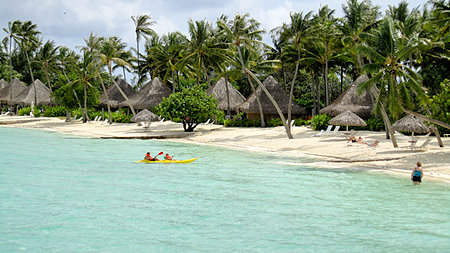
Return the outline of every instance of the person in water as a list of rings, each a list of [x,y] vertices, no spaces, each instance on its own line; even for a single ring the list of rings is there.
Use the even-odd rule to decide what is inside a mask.
[[[164,157],[165,160],[173,160],[173,156],[172,158],[167,152]]]
[[[416,166],[413,170],[411,174],[411,180],[412,180],[414,185],[419,184],[420,184],[423,176],[423,169],[420,167],[422,166],[421,162],[417,162]]]
[[[147,152],[144,158],[144,160],[155,161],[159,161],[159,159],[155,157],[152,157],[150,154],[150,152]]]

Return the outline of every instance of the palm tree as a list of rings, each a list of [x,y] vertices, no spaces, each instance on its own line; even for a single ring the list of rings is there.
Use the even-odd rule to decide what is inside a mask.
[[[380,111],[392,140],[394,147],[398,146],[388,117],[385,108],[385,104],[395,118],[406,108],[414,108],[412,93],[418,101],[425,101],[427,97],[421,84],[421,77],[407,64],[411,54],[421,45],[426,42],[420,39],[418,33],[413,34],[408,38],[400,36],[394,25],[392,18],[388,16],[381,24],[375,35],[376,44],[373,47],[369,46],[361,45],[357,48],[361,53],[369,57],[373,61],[364,67],[365,72],[373,74],[369,80],[360,87],[364,89],[374,92],[375,83],[382,83],[379,87],[380,91],[378,95],[376,107]]]
[[[8,27],[2,29],[8,34],[5,38],[5,42],[8,41],[9,41],[9,66],[10,78],[9,82],[13,81],[12,80],[12,44],[14,40],[17,44],[19,41],[18,31],[21,25],[21,21],[17,20],[15,21],[11,22],[8,22]],[[12,93],[11,91],[11,95],[12,97]],[[12,99],[12,98],[13,97],[9,98]]]
[[[102,42],[98,57],[101,61],[102,65],[106,65],[107,67],[110,78],[129,106],[134,116],[135,115],[135,111],[127,96],[122,90],[115,80],[112,75],[112,69],[114,64],[121,66],[130,66],[130,64],[121,58],[122,52],[125,45],[116,37],[112,37]]]
[[[353,80],[355,80],[361,73],[361,69],[364,64],[363,58],[356,48],[364,43],[367,38],[371,36],[372,29],[376,27],[378,23],[378,16],[379,18],[378,7],[372,7],[370,0],[364,0],[360,1],[356,0],[348,0],[347,5],[343,6],[344,16],[340,23],[339,28],[341,30],[342,36],[341,40],[344,46],[348,48],[353,60],[354,67]]]
[[[279,28],[280,37],[283,36],[289,38],[294,45],[296,49],[297,57],[295,68],[294,76],[291,82],[289,97],[288,112],[288,123],[291,122],[291,116],[293,95],[295,82],[296,81],[300,63],[303,44],[308,41],[311,34],[311,20],[312,12],[308,12],[307,14],[303,15],[303,11],[299,13],[290,13],[290,24],[285,24]],[[289,129],[292,125],[289,123],[288,125]]]
[[[83,123],[86,123],[88,119],[87,106],[87,87],[92,88],[91,80],[95,77],[95,70],[93,66],[94,60],[93,54],[92,53],[88,51],[84,51],[80,63],[78,64],[77,71],[77,78],[73,83],[73,85],[83,85],[84,97],[84,110],[82,110],[83,116]]]
[[[137,49],[137,53],[138,67],[139,65],[140,59],[139,44],[141,37],[155,34],[154,30],[149,27],[153,25],[157,22],[151,20],[151,19],[150,15],[136,15],[138,16],[133,16],[131,17],[135,25],[136,41]],[[140,77],[140,72],[138,71],[139,79]]]
[[[84,38],[85,44],[87,45],[76,47],[81,49],[79,50],[82,51],[88,51],[92,54],[96,51],[98,51],[104,39],[103,37],[99,37],[93,34],[93,32],[91,32],[88,38]]]
[[[37,29],[37,25],[32,23],[31,21],[26,21],[22,23],[21,23],[16,32],[19,41],[19,45],[25,53],[32,81],[32,83],[34,83],[34,79],[33,72],[31,67],[31,63],[29,55],[29,51],[31,51],[37,48],[40,42],[37,37],[40,33]],[[37,103],[36,84],[35,86],[34,84],[35,102],[35,106]]]
[[[187,48],[182,52],[183,56],[183,60],[179,63],[184,67],[190,61],[194,67],[195,72],[196,71],[197,84],[198,86],[200,81],[201,71],[206,77],[209,88],[210,85],[210,78],[208,74],[208,68],[207,64],[214,64],[217,60],[219,58],[226,53],[223,44],[219,41],[213,36],[213,31],[210,23],[204,20],[198,21],[189,20],[188,24],[189,28],[190,38],[188,39]]]
[[[52,90],[51,84],[50,82],[49,71],[56,68],[58,54],[57,54],[59,47],[55,47],[55,42],[53,41],[47,41],[44,45],[40,50],[37,55],[35,62],[39,63],[44,71],[46,76],[48,86],[50,90],[51,92]]]
[[[60,69],[62,72],[67,81],[68,85],[72,87],[73,83],[68,76],[67,73],[66,69],[75,66],[77,62],[79,57],[74,51],[70,50],[66,47],[63,46],[58,48],[59,49],[58,53],[56,57],[57,64],[59,65]],[[80,101],[77,94],[73,88],[72,91],[81,111],[83,111]],[[66,121],[70,121],[71,115],[70,111],[67,107],[66,110],[66,114],[67,116]],[[75,69],[77,68],[72,68]]]
[[[224,34],[228,37],[229,44],[237,50],[242,67],[245,72],[249,75],[256,81],[272,103],[276,109],[284,125],[287,135],[289,139],[293,139],[290,129],[279,106],[270,93],[264,86],[255,74],[246,67],[244,63],[242,54],[241,47],[244,47],[251,51],[255,51],[255,44],[262,44],[261,39],[261,35],[264,31],[259,29],[259,23],[253,19],[249,19],[249,13],[242,16],[237,12],[234,19],[229,24],[225,23],[223,19],[219,19],[217,23],[220,28]]]

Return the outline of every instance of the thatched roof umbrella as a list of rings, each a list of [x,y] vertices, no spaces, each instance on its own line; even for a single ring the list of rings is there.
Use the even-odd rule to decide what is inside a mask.
[[[332,103],[328,106],[320,110],[320,114],[326,114],[330,116],[335,116],[346,111],[350,111],[356,114],[361,117],[368,118],[371,116],[374,104],[375,104],[375,99],[372,93],[367,93],[364,90],[360,96],[357,91],[360,83],[367,81],[368,79],[366,75],[364,75],[357,78],[350,87],[346,90]]]
[[[152,82],[156,80],[156,79],[160,80],[157,78],[156,78],[151,81],[145,84],[142,88],[129,98],[129,101],[131,105],[135,108],[136,108],[137,103],[138,103],[143,99],[144,99],[146,95],[147,95],[151,88]],[[121,107],[124,107],[129,106],[126,102],[126,101],[119,103],[120,108]]]
[[[136,104],[136,109],[150,109],[158,105],[162,102],[164,96],[165,97],[169,97],[172,92],[166,85],[163,85],[159,78],[155,78],[152,82],[152,83],[151,87],[146,95],[137,103]]]
[[[212,86],[207,90],[207,95],[214,95],[214,96],[218,103],[218,109],[225,111],[228,110],[227,86],[228,87],[229,101],[230,105],[230,109],[236,111],[238,106],[245,101],[245,97],[241,93],[222,77]]]
[[[52,104],[52,100],[51,93],[48,87],[43,84],[39,79],[36,79],[27,89],[23,91],[18,95],[10,102],[13,104],[26,105],[30,105],[35,103],[35,89],[36,91],[36,98],[37,104],[35,105],[48,105]]]
[[[134,116],[130,119],[131,121],[139,123],[141,122],[145,122],[145,123],[144,127],[147,128],[150,126],[151,122],[158,121],[161,119],[158,116],[146,109],[143,110]]]
[[[397,131],[408,132],[412,132],[412,137],[414,137],[414,133],[427,133],[431,132],[431,131],[430,127],[429,127],[423,123],[423,121],[411,115],[408,115],[395,122],[392,126],[393,129]]]
[[[26,86],[20,81],[16,78],[14,78],[7,86],[0,90],[0,102],[5,104],[13,104],[11,103],[10,103],[11,93],[11,87],[12,89],[12,97],[13,99],[19,95],[19,94],[25,90],[29,89],[30,88]]]
[[[120,103],[125,101],[125,100],[120,92],[117,88],[116,85],[112,84],[107,90],[108,95],[110,102],[111,107],[116,108],[118,108]],[[117,82],[118,85],[126,95],[127,97],[131,97],[132,96],[136,93],[132,86],[122,79],[119,79]],[[106,95],[103,93],[101,96],[100,101],[100,105],[105,106],[107,105]]]
[[[4,79],[1,79],[0,82],[0,89],[1,89],[7,86],[8,85],[8,81],[7,83]]]
[[[259,113],[259,110],[256,98],[258,95],[264,114],[278,114],[278,113],[272,103],[262,89],[258,87],[255,92],[250,95],[243,103],[238,106],[238,109],[246,113]],[[281,110],[285,114],[287,114],[288,108],[289,95],[278,83],[272,76],[270,76],[262,83],[270,93],[278,104]],[[306,114],[306,109],[300,106],[294,102],[292,102],[292,114],[299,115]]]
[[[346,131],[348,131],[348,126],[365,126],[367,125],[366,122],[357,115],[354,113],[350,111],[346,111],[329,120],[329,124],[334,125],[345,125],[346,127]]]

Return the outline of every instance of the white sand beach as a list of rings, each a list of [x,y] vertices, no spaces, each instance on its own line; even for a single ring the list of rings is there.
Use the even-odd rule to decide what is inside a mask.
[[[15,127],[39,129],[95,138],[155,138],[181,142],[212,145],[243,149],[258,152],[273,152],[293,157],[308,156],[314,157],[318,162],[311,162],[310,166],[333,169],[363,169],[373,172],[390,173],[409,180],[411,170],[417,161],[423,162],[424,180],[434,180],[450,184],[450,138],[442,138],[445,147],[440,148],[435,137],[431,137],[431,141],[426,149],[410,151],[409,137],[398,137],[399,148],[394,148],[390,140],[386,140],[384,132],[359,131],[356,136],[362,136],[365,142],[372,143],[376,140],[380,141],[379,147],[373,148],[365,144],[353,143],[348,143],[342,130],[335,135],[316,137],[310,137],[319,132],[305,127],[294,127],[292,133],[295,139],[288,139],[283,127],[269,128],[228,128],[220,125],[206,124],[199,125],[193,133],[184,133],[181,123],[165,122],[153,122],[148,130],[136,124],[128,124],[114,123],[110,125],[105,123],[95,122],[82,123],[78,121],[68,122],[58,118],[36,118],[25,116],[0,116],[0,126],[7,127]],[[418,137],[417,146],[419,146],[425,141],[425,137]]]

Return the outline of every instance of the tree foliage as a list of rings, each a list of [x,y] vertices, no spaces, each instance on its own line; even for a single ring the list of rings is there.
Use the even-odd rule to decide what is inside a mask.
[[[172,93],[168,98],[164,98],[163,101],[154,109],[158,114],[167,119],[182,120],[184,131],[187,132],[192,132],[198,124],[205,122],[209,119],[211,119],[220,114],[219,110],[217,108],[217,102],[212,95],[208,96],[202,88],[195,86],[176,93]]]

